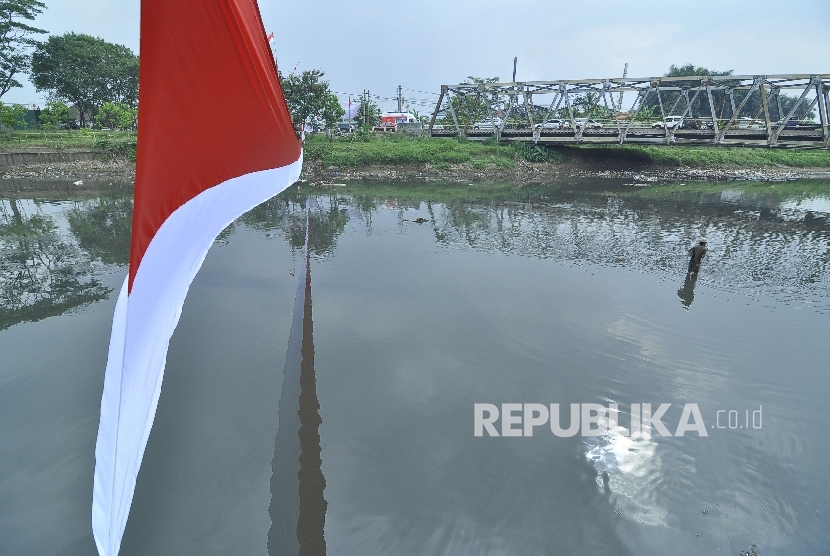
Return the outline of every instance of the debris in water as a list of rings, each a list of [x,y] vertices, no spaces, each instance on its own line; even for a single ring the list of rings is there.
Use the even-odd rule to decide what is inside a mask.
[[[83,186],[84,182],[81,180],[79,180],[72,183],[76,186]]]

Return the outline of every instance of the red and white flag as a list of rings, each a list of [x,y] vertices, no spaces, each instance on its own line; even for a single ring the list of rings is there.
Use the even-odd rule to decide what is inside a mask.
[[[117,300],[112,329],[97,438],[92,515],[93,534],[100,556],[117,555],[130,509],[137,477],[159,399],[169,341],[178,321],[187,291],[216,236],[239,216],[297,181],[302,165],[302,146],[296,137],[255,0],[141,0],[139,121],[134,210],[129,271]]]

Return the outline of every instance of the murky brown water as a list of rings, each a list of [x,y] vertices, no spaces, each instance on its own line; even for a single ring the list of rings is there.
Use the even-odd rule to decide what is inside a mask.
[[[121,554],[320,554],[492,554],[737,554],[756,543],[759,554],[821,554],[828,549],[826,398],[830,300],[830,187],[817,183],[637,188],[606,181],[549,189],[533,188],[470,199],[381,188],[313,199],[309,287],[302,284],[305,199],[284,197],[257,208],[221,236],[192,287],[170,349],[165,382]],[[0,443],[0,554],[93,554],[90,512],[94,444],[114,295],[126,269],[130,202],[107,199],[87,201],[0,201]],[[544,424],[531,437],[473,436],[476,404],[561,404],[564,422],[567,404],[619,404],[618,423],[601,436],[558,437]],[[634,405],[671,403],[662,420],[674,434],[686,404],[697,404],[708,435],[624,437]],[[698,280],[686,280],[686,248],[702,234],[711,246]],[[752,428],[752,412],[763,408],[761,428]]]

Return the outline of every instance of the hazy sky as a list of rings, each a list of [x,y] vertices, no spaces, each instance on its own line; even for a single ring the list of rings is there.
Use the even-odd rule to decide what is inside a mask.
[[[418,2],[393,2],[377,0],[259,0],[266,30],[276,32],[278,65],[284,73],[318,68],[324,71],[333,91],[359,94],[364,89],[385,97],[394,97],[398,85],[411,90],[438,93],[441,84],[457,83],[469,76],[511,78],[513,57],[518,56],[518,81],[619,77],[628,61],[630,77],[663,75],[671,64],[693,63],[717,70],[733,69],[737,74],[830,73],[830,0],[696,0],[690,3],[671,0],[583,0],[566,2],[554,0],[422,0]],[[53,34],[81,32],[126,45],[137,52],[139,47],[139,0],[45,0],[48,8],[35,23]],[[6,93],[3,102],[42,103],[44,96],[28,86]],[[411,99],[436,99],[434,95],[404,90],[404,96]],[[381,108],[394,108],[395,102],[380,102]]]

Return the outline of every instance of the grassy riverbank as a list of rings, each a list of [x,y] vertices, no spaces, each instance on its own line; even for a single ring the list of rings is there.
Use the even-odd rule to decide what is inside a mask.
[[[501,168],[512,168],[518,158],[533,162],[551,162],[558,163],[564,161],[561,155],[556,151],[530,145],[504,145],[492,141],[478,142],[445,138],[427,139],[407,137],[395,134],[376,136],[365,134],[356,134],[352,137],[329,140],[319,135],[311,135],[305,142],[305,157],[310,160],[318,160],[327,166],[358,167],[429,164],[438,169],[447,168],[453,164],[468,163],[476,167],[491,165]]]
[[[571,146],[551,147],[511,144],[498,144],[492,141],[469,141],[461,139],[421,139],[390,134],[382,136],[365,135],[329,140],[319,135],[313,135],[306,140],[305,157],[328,166],[357,168],[369,166],[428,164],[440,169],[455,164],[468,163],[476,167],[494,166],[504,168],[513,167],[518,159],[533,163],[544,162],[558,164],[569,162],[612,163],[618,166],[645,167],[716,167],[720,166],[753,167],[830,168],[830,152],[822,150],[765,149],[755,148],[727,147],[627,146]]]
[[[631,146],[594,146],[582,145],[549,147],[526,144],[500,144],[493,141],[472,141],[450,138],[432,139],[408,137],[396,134],[355,134],[349,137],[329,139],[317,133],[307,138],[305,145],[305,159],[328,167],[351,168],[386,167],[428,165],[437,170],[444,170],[457,165],[466,165],[475,169],[513,169],[518,163],[543,164],[548,167],[564,165],[596,170],[611,167],[618,169],[725,168],[830,168],[830,151],[813,149],[808,150],[723,147]],[[137,140],[135,132],[82,130],[47,131],[29,130],[0,132],[0,150],[45,150],[92,149],[108,156],[134,160]]]
[[[134,160],[136,148],[136,132],[130,131],[112,131],[81,129],[79,130],[56,130],[52,131],[36,130],[0,131],[0,151],[52,150],[59,151],[70,149],[89,149],[99,151],[103,154]]]

